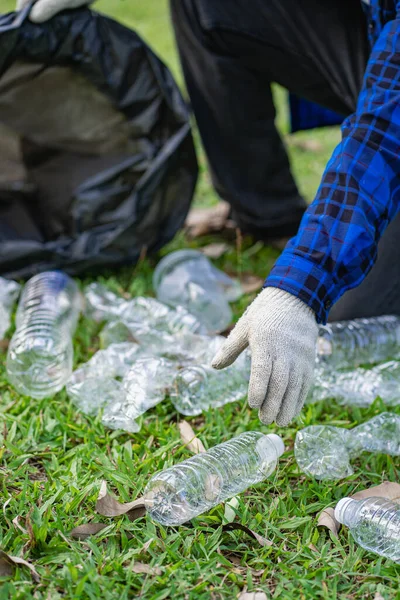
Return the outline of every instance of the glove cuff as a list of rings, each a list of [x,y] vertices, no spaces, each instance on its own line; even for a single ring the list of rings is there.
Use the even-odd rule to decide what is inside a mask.
[[[293,309],[300,310],[304,313],[314,317],[316,320],[316,315],[314,311],[304,302],[296,296],[277,287],[267,286],[260,294],[260,296],[265,294],[264,298],[270,303],[275,303],[280,305],[282,310]]]

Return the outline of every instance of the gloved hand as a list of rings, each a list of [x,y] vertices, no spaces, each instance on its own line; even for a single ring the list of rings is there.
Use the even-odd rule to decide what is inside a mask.
[[[38,0],[33,7],[29,16],[30,20],[37,23],[41,23],[47,21],[55,15],[63,10],[77,8],[91,3],[94,0]],[[16,10],[19,11],[31,1],[29,0],[17,0]]]
[[[243,350],[249,345],[251,352],[251,374],[248,393],[248,401],[251,408],[258,408],[261,421],[267,425],[275,421],[278,425],[285,426],[300,412],[312,382],[318,329],[315,314],[307,305],[293,295],[277,288],[267,287],[262,291],[245,312],[211,363],[214,368],[221,369],[233,363]]]

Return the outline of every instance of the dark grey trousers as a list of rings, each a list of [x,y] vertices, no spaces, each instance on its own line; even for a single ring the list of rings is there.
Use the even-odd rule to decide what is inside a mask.
[[[365,18],[359,0],[239,0],[170,0],[174,27],[187,87],[209,163],[214,186],[221,197],[231,203],[234,218],[243,230],[263,238],[295,234],[305,206],[292,177],[286,151],[275,126],[275,111],[270,84],[275,81],[292,92],[346,115],[354,111],[369,53]],[[365,281],[355,290],[348,292],[331,310],[331,319],[342,319],[400,312],[400,217],[389,226],[380,244],[378,261]]]

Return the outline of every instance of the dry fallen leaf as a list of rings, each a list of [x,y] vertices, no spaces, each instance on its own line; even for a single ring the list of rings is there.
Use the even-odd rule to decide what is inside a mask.
[[[153,542],[154,540],[154,538],[150,538],[147,542],[145,542],[141,548],[139,550],[140,553],[146,553]]]
[[[229,245],[223,242],[221,243],[212,243],[198,249],[206,256],[211,259],[217,259],[224,255],[229,249]]]
[[[7,339],[3,340],[0,340],[0,352],[6,352],[8,350],[9,342],[11,342]]]
[[[317,526],[323,526],[327,528],[337,537],[340,526],[334,515],[334,509],[330,507],[326,507],[320,514],[318,518]]]
[[[350,497],[358,500],[370,497],[381,497],[400,502],[400,484],[388,481],[384,481],[382,484],[361,490],[350,496]],[[317,526],[326,526],[333,534],[337,536],[340,526],[340,525],[334,516],[334,508],[328,507],[321,512],[318,518]]]
[[[376,592],[375,597],[374,595],[374,600],[386,600],[381,594],[380,592]]]
[[[107,491],[107,484],[104,480],[101,485],[101,486],[96,504],[96,511],[103,516],[110,517],[120,516],[126,514],[131,521],[135,520],[145,515],[146,511],[143,499],[139,498],[134,501],[127,503],[120,503],[111,495]]]
[[[158,567],[152,566],[148,564],[139,562],[137,562],[133,565],[132,570],[133,572],[139,574],[161,575],[162,573],[162,569]]]
[[[258,534],[252,530],[248,527],[239,523],[228,523],[222,526],[223,531],[241,530],[254,539],[263,547],[272,546],[273,544],[271,541]]]
[[[182,421],[178,423],[178,427],[180,432],[181,439],[188,449],[195,454],[200,453],[207,452],[201,440],[197,438],[190,424],[186,421]]]
[[[230,205],[226,202],[219,202],[217,205],[209,208],[193,208],[190,210],[185,223],[186,234],[193,239],[211,233],[219,232],[227,226],[230,226],[229,222]]]
[[[241,286],[245,294],[253,293],[257,291],[261,291],[264,281],[265,280],[253,274],[249,273],[243,273],[239,279]]]
[[[238,600],[268,600],[266,595],[265,592],[260,591],[252,592],[242,591],[238,596]]]
[[[25,535],[26,534],[28,534],[27,530],[22,527],[19,522],[19,521],[21,517],[22,516],[18,515],[12,520],[13,525],[18,529]]]
[[[387,498],[393,501],[400,501],[400,484],[388,481],[384,481],[382,484],[357,492],[353,495],[351,497],[355,499],[361,499],[369,497],[380,497]]]
[[[25,560],[19,557],[11,556],[0,550],[0,576],[11,576],[14,574],[14,570],[16,566],[22,566],[27,567],[30,571],[35,582],[40,582],[40,577],[35,568],[32,564]]]
[[[71,537],[76,539],[83,540],[90,536],[98,533],[107,527],[107,524],[97,523],[89,523],[85,524],[75,527],[70,533]]]

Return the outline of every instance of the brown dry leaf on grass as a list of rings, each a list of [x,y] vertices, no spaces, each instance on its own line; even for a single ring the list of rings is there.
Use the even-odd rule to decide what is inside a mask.
[[[229,249],[229,245],[223,242],[221,243],[212,243],[198,249],[206,256],[211,259],[217,259],[224,255]]]
[[[336,537],[339,530],[340,525],[334,516],[334,509],[331,507],[327,507],[320,513],[318,519],[317,526],[322,526],[328,528]]]
[[[212,233],[219,232],[226,227],[230,227],[229,219],[230,205],[226,202],[221,201],[215,206],[207,208],[193,208],[190,210],[185,223],[185,230],[188,237],[192,239]]]
[[[400,484],[388,481],[384,481],[383,483],[377,486],[356,492],[351,497],[355,499],[361,499],[369,497],[381,497],[389,499],[393,501],[400,501]]]
[[[126,514],[131,521],[133,521],[145,515],[146,511],[143,499],[139,498],[134,501],[126,503],[119,503],[114,496],[108,494],[106,481],[103,481],[101,486],[96,504],[96,511],[103,516],[110,517],[114,517],[124,515]]]
[[[203,444],[199,438],[197,438],[195,433],[190,424],[186,421],[180,421],[178,425],[182,442],[186,445],[187,449],[196,454],[206,452],[206,450]]]
[[[7,339],[2,339],[4,340],[0,340],[0,351],[2,352],[6,352],[8,349],[9,344],[9,340]]]
[[[3,551],[0,550],[0,576],[6,577],[13,576],[15,568],[18,566],[22,566],[27,567],[30,571],[35,582],[40,582],[40,577],[38,573],[33,565],[27,561],[21,558],[9,555]]]
[[[107,527],[108,525],[101,523],[89,523],[85,524],[75,527],[70,533],[71,537],[80,540],[84,540],[90,536],[95,535]]]
[[[393,501],[400,502],[400,484],[392,482],[386,481],[382,483],[382,484],[361,490],[350,496],[350,497],[358,500],[370,497],[379,497],[386,498]],[[340,526],[334,515],[334,508],[328,507],[321,512],[318,518],[317,526],[322,526],[326,527],[337,537]]]

